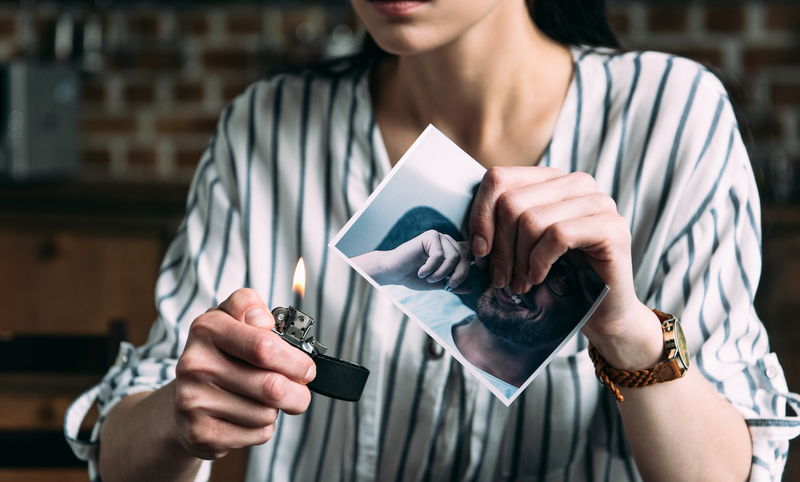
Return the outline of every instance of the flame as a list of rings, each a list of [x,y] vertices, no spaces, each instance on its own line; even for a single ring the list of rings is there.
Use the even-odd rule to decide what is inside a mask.
[[[305,270],[303,258],[301,257],[298,261],[293,280],[293,290],[297,296],[303,297],[304,295],[306,280]]]

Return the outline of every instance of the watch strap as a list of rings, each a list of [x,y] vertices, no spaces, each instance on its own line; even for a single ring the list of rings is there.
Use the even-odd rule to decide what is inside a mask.
[[[677,379],[682,377],[679,369],[677,359],[669,360],[644,370],[634,371],[617,370],[609,365],[594,346],[589,344],[589,354],[595,366],[595,372],[597,377],[604,386],[608,387],[618,401],[624,401],[624,397],[620,393],[617,386],[627,388],[639,388]]]
[[[673,357],[652,367],[636,371],[629,371],[614,369],[601,355],[594,345],[590,343],[588,352],[595,366],[595,373],[599,381],[610,390],[617,400],[623,402],[624,398],[617,387],[632,388],[637,388],[649,386],[659,383],[674,380],[682,377],[684,372],[681,371],[677,358]],[[674,316],[652,309],[663,326],[665,321],[674,320]]]
[[[321,395],[345,401],[358,401],[362,394],[370,372],[365,367],[339,359],[320,354],[311,355],[316,365],[316,376],[313,381],[307,384],[310,390]]]

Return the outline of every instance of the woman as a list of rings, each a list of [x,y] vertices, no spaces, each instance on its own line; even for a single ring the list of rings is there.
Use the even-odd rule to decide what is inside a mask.
[[[738,480],[779,478],[788,444],[747,428],[783,415],[785,381],[751,305],[760,270],[758,193],[725,91],[710,73],[690,61],[659,54],[588,48],[615,45],[599,1],[533,1],[534,23],[523,0],[353,0],[353,7],[382,51],[362,66],[331,73],[281,76],[255,84],[226,109],[193,181],[185,221],[165,259],[157,287],[158,320],[145,347],[126,351],[97,390],[104,422],[99,428],[99,472],[104,480],[192,480],[205,474],[201,459],[216,459],[234,448],[267,443],[251,450],[247,480],[496,480],[538,476],[542,480]],[[579,335],[509,409],[501,406],[476,380],[428,345],[426,335],[338,259],[328,256],[327,244],[430,122],[489,169],[476,199],[470,222],[470,244],[496,286],[523,293],[544,280],[550,265],[569,248],[580,249],[611,291]],[[318,318],[317,338],[327,342],[333,355],[367,365],[374,373],[359,405],[310,396],[304,385],[316,374],[309,358],[271,334],[271,307],[290,304],[291,274],[299,256],[305,259],[310,284],[301,308]],[[590,341],[608,365],[619,370],[643,370],[666,360],[662,327],[653,307],[681,318],[695,363],[681,379],[642,388],[621,388],[621,403],[597,382],[586,348]],[[68,429],[80,417],[68,414]]]

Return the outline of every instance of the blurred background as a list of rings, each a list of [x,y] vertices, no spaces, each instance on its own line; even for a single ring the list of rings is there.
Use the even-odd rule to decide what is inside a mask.
[[[112,347],[119,338],[142,344],[155,316],[153,292],[161,258],[180,221],[190,177],[225,105],[250,83],[282,69],[354,51],[362,30],[346,1],[107,0],[0,1],[0,294],[0,454],[13,449],[24,436],[60,432],[65,407],[96,380],[117,352]],[[761,192],[764,267],[756,304],[793,390],[800,392],[800,323],[800,173],[800,1],[739,1],[610,0],[609,19],[625,47],[672,52],[705,63],[723,79],[740,114],[740,122]],[[19,456],[0,461],[0,481],[88,481],[84,468],[33,468]],[[33,374],[31,366],[57,357],[61,345],[95,358],[99,367],[41,367],[44,374]],[[213,480],[242,480],[246,453],[236,452],[215,464]],[[794,443],[784,480],[800,480],[800,444]],[[21,367],[8,360],[32,355],[36,361]]]

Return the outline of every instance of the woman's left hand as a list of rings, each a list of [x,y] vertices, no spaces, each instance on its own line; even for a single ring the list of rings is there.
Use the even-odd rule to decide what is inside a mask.
[[[579,172],[566,174],[556,169],[545,167],[494,167],[487,170],[474,201],[469,224],[471,247],[476,257],[484,257],[481,267],[488,267],[492,284],[499,288],[509,285],[515,293],[524,293],[544,281],[552,264],[569,249],[581,250],[590,264],[609,288],[609,292],[583,330],[586,335],[614,367],[640,370],[650,365],[635,366],[662,355],[663,345],[660,327],[654,314],[639,301],[634,290],[631,255],[631,236],[627,221],[617,213],[615,202],[608,196],[600,192],[594,179],[588,174]],[[644,317],[652,317],[653,323],[641,323]],[[643,342],[645,347],[633,348]]]

